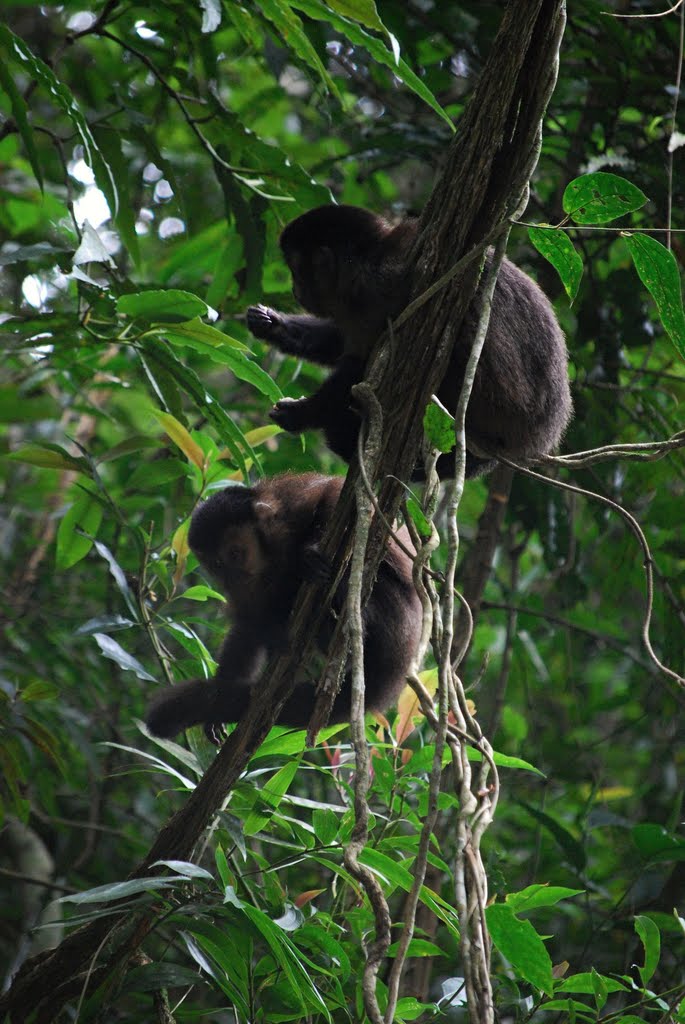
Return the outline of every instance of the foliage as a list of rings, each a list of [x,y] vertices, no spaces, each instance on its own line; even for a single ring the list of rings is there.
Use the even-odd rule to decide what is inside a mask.
[[[90,12],[70,0],[57,8],[17,3],[0,29],[0,158],[5,168],[0,211],[3,372],[0,392],[4,641],[0,656],[0,794],[4,819],[2,949],[7,974],[41,945],[48,897],[67,896],[47,908],[53,937],[63,925],[153,902],[160,911],[145,953],[116,994],[100,992],[82,1005],[79,1020],[95,1019],[113,1001],[122,1020],[151,1020],[151,993],[168,987],[178,1021],[231,1007],[238,1021],[362,1020],[360,976],[373,917],[341,861],[353,824],[348,733],[333,727],[313,750],[299,733],[274,729],[227,802],[195,863],[170,863],[143,884],[123,881],[214,755],[203,737],[189,732],[189,748],[148,738],[138,720],[158,683],[211,675],[224,624],[220,597],[202,582],[185,536],[197,500],[225,483],[286,470],[344,471],[315,435],[287,437],[267,419],[271,402],[313,390],[322,371],[271,352],[247,335],[243,310],[254,300],[295,309],[276,237],[296,214],[331,198],[399,213],[420,208],[497,29],[501,5],[304,0],[143,6],[98,2]],[[590,1021],[685,1020],[683,965],[682,699],[655,670],[642,645],[645,580],[639,550],[620,519],[602,506],[518,475],[471,653],[461,670],[504,767],[504,792],[485,844],[493,902],[488,909],[499,1011],[523,1020],[539,1008]],[[684,236],[643,233],[682,220],[683,159],[672,115],[680,14],[637,22],[605,16],[612,4],[581,0],[573,6],[526,220],[532,230],[514,229],[511,249],[555,300],[569,339],[576,414],[564,450],[665,439],[681,427],[677,407],[685,395],[685,331],[679,281]],[[652,641],[662,660],[681,674],[685,665],[685,554],[681,515],[685,465],[678,451],[658,461],[607,461],[559,475],[631,509],[647,534],[656,569]],[[426,806],[434,739],[407,696],[392,722],[371,723],[373,830],[362,860],[377,874],[400,922]],[[399,1021],[457,1016],[463,1004],[453,879],[454,797],[444,792],[436,831]],[[471,553],[489,482],[470,482],[459,515],[466,558]],[[431,406],[428,429],[441,432],[439,409]]]

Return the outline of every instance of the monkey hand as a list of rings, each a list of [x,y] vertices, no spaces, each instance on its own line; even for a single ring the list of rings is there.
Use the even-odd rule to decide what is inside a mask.
[[[282,318],[278,312],[261,304],[248,308],[246,317],[247,327],[254,336],[265,341],[277,341],[282,333]]]
[[[299,399],[285,398],[275,404],[268,415],[278,425],[288,432],[297,433],[307,428],[310,424],[310,415],[308,399],[304,398]]]

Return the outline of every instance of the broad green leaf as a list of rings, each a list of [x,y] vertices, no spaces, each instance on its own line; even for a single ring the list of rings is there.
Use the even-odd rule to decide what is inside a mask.
[[[26,702],[45,700],[53,700],[59,693],[59,688],[49,681],[43,680],[30,683],[20,691],[21,699]]]
[[[28,444],[13,452],[9,453],[6,457],[13,460],[24,462],[43,468],[55,469],[85,473],[89,473],[90,469],[86,458],[72,456],[59,446],[55,444],[45,442]]]
[[[353,43],[364,47],[375,60],[386,66],[412,91],[435,111],[450,127],[454,131],[454,126],[449,116],[431,92],[403,59],[398,60],[395,52],[389,51],[381,41],[362,29],[354,22],[334,11],[320,0],[291,0],[292,5],[314,19],[330,23],[334,28],[340,31]]]
[[[31,127],[28,120],[28,108],[21,94],[17,88],[9,69],[11,58],[11,47],[8,47],[8,33],[2,31],[0,25],[0,47],[6,51],[7,57],[0,56],[0,86],[7,94],[10,100],[14,119],[25,146],[30,163],[42,192],[43,184],[42,170]]]
[[[555,999],[541,1004],[539,1008],[542,1011],[554,1012],[563,1014],[562,1020],[564,1024],[571,1024],[577,1020],[590,1022],[594,1022],[598,1019],[596,1012],[590,1008],[587,1004],[570,998],[565,999]]]
[[[455,446],[455,438],[454,417],[434,398],[427,407],[424,416],[423,423],[424,431],[431,445],[444,453],[450,452]]]
[[[236,351],[237,346],[247,349],[242,343],[217,347],[215,342],[208,343],[203,339],[182,334],[176,327],[159,331],[155,330],[148,332],[150,336],[159,335],[174,344],[178,343],[189,346],[230,369],[236,377],[251,384],[274,403],[280,400],[283,396],[279,387],[265,371],[242,351]],[[217,336],[226,341],[228,337],[215,330]]]
[[[518,892],[507,894],[505,898],[506,904],[510,906],[515,913],[532,910],[539,907],[555,905],[561,900],[583,894],[584,890],[579,890],[563,887],[538,884],[534,884]]]
[[[155,677],[146,671],[139,661],[122,648],[121,645],[105,634],[99,633],[94,633],[93,636],[104,656],[118,664],[124,670],[129,671],[133,671],[139,679],[155,682]]]
[[[225,603],[226,599],[223,595],[207,586],[203,585],[197,585],[189,588],[183,592],[182,597],[191,600],[203,602],[211,598],[218,600]]]
[[[494,945],[522,977],[537,989],[551,996],[554,988],[551,959],[542,939],[528,920],[521,921],[517,918],[510,907],[503,904],[493,904],[486,908],[486,922]]]
[[[623,215],[641,208],[648,200],[647,196],[637,187],[622,177],[606,172],[594,172],[575,179],[566,187],[563,198],[563,209],[576,223],[597,225],[607,223]]]
[[[313,813],[312,819],[312,823],[317,840],[324,846],[332,844],[338,833],[340,825],[339,817],[336,813],[329,809],[324,809],[316,808]]]
[[[593,967],[591,974],[593,993],[598,1012],[601,1012],[608,998],[609,990],[602,976]]]
[[[565,231],[549,227],[531,227],[528,231],[529,239],[535,247],[557,271],[571,303],[576,297],[582,276],[583,266],[582,260]]]
[[[685,861],[685,840],[667,831],[663,826],[649,823],[644,823],[636,826],[632,829],[631,838],[642,856],[647,860],[656,861]]]
[[[650,917],[642,915],[636,917],[634,923],[636,931],[644,947],[645,955],[644,966],[638,968],[643,986],[647,986],[658,966],[660,957],[660,930]]]
[[[157,410],[153,410],[153,414],[163,427],[165,432],[186,456],[193,463],[202,471],[205,466],[206,457],[202,449],[193,439],[185,427],[170,414]]]
[[[411,519],[420,535],[425,538],[430,538],[432,531],[431,524],[425,515],[418,501],[410,495],[406,500],[407,511]]]
[[[27,75],[46,88],[52,99],[69,119],[84,145],[85,157],[106,197],[112,214],[116,216],[118,205],[118,197],[114,175],[99,150],[86,120],[69,88],[58,80],[51,68],[44,62],[33,54],[24,41],[10,31],[6,25],[0,24],[0,44],[7,54],[7,59],[20,65]]]
[[[557,993],[566,991],[572,993],[593,995],[594,991],[593,978],[593,972],[583,972],[564,979],[556,983],[555,990]],[[627,986],[619,981],[606,976],[601,976],[607,992],[627,991]]]
[[[198,350],[206,354],[212,354],[211,350],[220,351],[228,348],[240,351],[249,351],[249,346],[198,319],[194,318],[182,323],[175,323],[172,327],[164,328],[164,336],[174,339],[194,347],[197,346]],[[149,333],[162,333],[158,331]]]
[[[103,516],[103,507],[88,491],[81,491],[63,517],[58,528],[56,539],[56,567],[62,570],[70,568],[82,559],[90,550],[93,544],[92,538],[96,535]]]
[[[654,299],[661,322],[671,339],[681,358],[685,359],[685,321],[679,269],[674,256],[666,247],[649,235],[636,233],[627,237],[626,241],[639,277]]]
[[[117,299],[116,308],[119,314],[134,317],[142,317],[149,321],[158,321],[166,323],[181,323],[197,317],[209,315],[210,308],[202,299],[189,292],[176,289],[167,290],[152,290],[122,295]]]

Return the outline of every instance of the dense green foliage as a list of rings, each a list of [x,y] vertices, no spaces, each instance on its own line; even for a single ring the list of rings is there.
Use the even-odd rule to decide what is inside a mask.
[[[0,26],[0,328],[3,354],[0,393],[3,639],[0,655],[0,794],[2,814],[0,949],[5,974],[93,908],[69,901],[47,907],[55,930],[31,932],[49,899],[123,881],[214,754],[196,729],[185,746],[153,742],[138,723],[151,694],[164,682],[210,674],[225,623],[221,604],[197,572],[185,539],[194,504],[219,482],[290,470],[345,471],[316,435],[284,436],[267,418],[273,400],[311,392],[323,371],[276,354],[247,335],[243,310],[255,300],[295,309],[276,237],[288,219],[333,197],[384,212],[420,211],[498,26],[501,4],[386,1],[308,0],[147,5],[97,2],[90,13],[68,0],[57,8],[17,3]],[[495,748],[520,766],[503,768],[498,815],[484,842],[493,904],[488,911],[498,1006],[523,1021],[541,1003],[584,1020],[684,1020],[683,694],[649,659],[642,637],[647,598],[644,554],[616,510],[518,475],[471,651],[461,672]],[[676,264],[663,248],[665,234],[621,236],[620,228],[683,227],[683,150],[673,111],[683,11],[639,22],[601,13],[628,4],[573,0],[526,224],[592,224],[565,234],[514,227],[509,253],[536,277],[554,300],[569,341],[575,415],[563,452],[666,440],[683,425],[685,332]],[[168,985],[172,1005],[191,988],[174,1017],[219,1020],[258,1021],[363,1020],[359,978],[372,917],[341,864],[352,825],[348,732],[336,727],[316,749],[304,749],[304,734],[274,730],[235,790],[193,865],[176,865],[160,883],[86,895],[91,903],[124,895],[165,907],[138,963],[121,984],[82,1005],[80,1020],[90,1020],[109,999],[106,1019],[150,1021],[152,991]],[[678,449],[655,462],[616,458],[549,474],[608,497],[637,517],[647,537],[656,574],[650,639],[661,661],[682,675],[685,669],[685,460]],[[392,715],[388,729],[373,724],[372,837],[363,859],[382,879],[395,920],[401,920],[425,805],[433,735],[423,722],[413,732]],[[440,1019],[463,1001],[452,877],[454,797],[444,792],[407,989],[396,1019]],[[459,516],[465,558],[470,554],[488,489],[488,479],[468,483]],[[587,171],[620,175],[623,207],[588,209]],[[673,233],[670,247],[682,262],[683,234]],[[662,7],[647,0],[630,11],[654,13]]]

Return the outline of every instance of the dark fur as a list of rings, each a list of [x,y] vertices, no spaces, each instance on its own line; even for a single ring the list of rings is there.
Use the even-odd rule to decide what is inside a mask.
[[[412,290],[408,261],[419,223],[409,218],[394,228],[372,212],[356,207],[330,205],[313,210],[292,221],[281,234],[281,248],[292,273],[294,296],[312,316],[283,314],[263,306],[249,307],[246,322],[254,335],[293,355],[334,368],[330,376],[313,396],[297,400],[283,399],[272,408],[272,419],[290,432],[322,427],[330,448],[349,462],[354,450],[360,421],[350,408],[350,388],[363,377],[365,363],[376,339],[405,306]],[[502,264],[494,295],[490,323],[467,412],[467,438],[485,451],[525,461],[547,453],[557,446],[572,414],[565,341],[549,300],[531,278],[505,258]],[[446,408],[454,413],[475,326],[475,311],[472,307],[455,345],[447,373],[437,395]],[[493,467],[494,462],[467,454],[467,475],[472,476]],[[454,472],[454,455],[442,456],[437,467],[442,477]]]
[[[194,680],[173,686],[155,699],[148,712],[146,723],[153,734],[167,738],[192,725],[203,723],[208,737],[216,742],[222,734],[221,723],[238,721],[245,713],[255,685],[270,658],[287,647],[290,615],[300,583],[327,575],[329,569],[318,550],[318,543],[337,502],[343,482],[343,478],[308,474],[279,476],[262,480],[251,488],[229,487],[197,507],[189,532],[189,545],[228,599],[232,625],[221,650],[217,674],[213,681]],[[421,609],[412,581],[412,560],[390,539],[364,614],[366,709],[382,711],[395,701],[401,690],[420,634]],[[277,723],[305,728],[314,706],[316,675],[300,683],[281,711]],[[333,611],[317,637],[317,647],[325,653],[335,625],[334,614],[342,608],[346,589],[345,579],[335,594]],[[330,721],[341,722],[349,718],[351,685],[348,674],[335,701]],[[398,533],[406,545],[412,545],[405,527]]]

